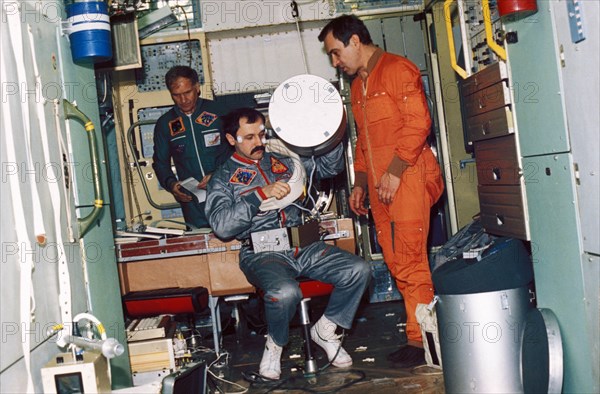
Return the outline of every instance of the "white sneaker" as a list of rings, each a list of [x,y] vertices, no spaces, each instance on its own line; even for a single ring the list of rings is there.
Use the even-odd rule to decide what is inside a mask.
[[[270,335],[268,335],[259,369],[259,374],[267,378],[277,380],[280,378],[281,370],[281,357],[283,348],[274,343]]]
[[[337,325],[329,320],[323,315],[315,325],[310,329],[312,340],[324,349],[330,362],[336,367],[343,368],[348,367],[352,365],[352,358],[341,345],[340,339],[341,335],[336,335],[335,332]]]

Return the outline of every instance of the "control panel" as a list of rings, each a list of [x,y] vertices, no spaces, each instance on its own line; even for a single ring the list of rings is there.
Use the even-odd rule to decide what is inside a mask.
[[[465,3],[465,25],[471,56],[471,72],[475,73],[498,61],[498,57],[488,44],[486,37],[484,14],[484,10],[481,0],[478,1]],[[489,7],[490,17],[493,39],[499,46],[503,46],[504,35],[496,1],[489,1]]]
[[[184,41],[175,41],[164,43],[158,43],[142,45],[141,52],[143,68],[136,70],[136,76],[137,88],[139,92],[148,92],[166,90],[164,79],[166,72],[172,67],[178,65],[187,65],[198,72],[200,83],[203,84],[205,79],[202,64],[201,45],[199,40],[186,40]]]
[[[152,158],[154,151],[154,124],[145,124],[139,126],[141,145],[141,153],[144,158]],[[138,110],[138,120],[141,121],[156,120],[170,109],[173,106],[166,106],[158,108],[142,108]]]

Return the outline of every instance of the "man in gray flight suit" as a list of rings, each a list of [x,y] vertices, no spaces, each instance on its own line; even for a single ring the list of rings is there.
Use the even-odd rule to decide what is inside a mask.
[[[270,197],[280,200],[290,193],[290,182],[294,176],[294,165],[293,158],[265,151],[264,115],[252,108],[239,108],[223,117],[223,129],[227,140],[235,149],[233,155],[215,171],[208,185],[206,212],[210,224],[215,234],[224,239],[235,238],[244,241],[240,254],[240,267],[250,283],[263,291],[268,334],[259,372],[262,376],[272,379],[279,379],[281,372],[280,364],[282,349],[288,342],[290,322],[302,297],[297,278],[301,276],[332,284],[334,288],[324,314],[311,329],[311,338],[324,349],[330,361],[337,367],[348,367],[352,365],[352,357],[341,347],[340,336],[335,333],[337,327],[350,328],[362,296],[369,282],[371,274],[369,265],[360,257],[318,240],[304,247],[275,251],[255,252],[250,241],[252,233],[302,225],[302,210],[294,203],[280,209],[261,210],[261,204]],[[340,142],[332,151],[313,159],[300,158],[309,175],[316,164],[315,174],[320,178],[332,177],[344,170],[343,146]]]

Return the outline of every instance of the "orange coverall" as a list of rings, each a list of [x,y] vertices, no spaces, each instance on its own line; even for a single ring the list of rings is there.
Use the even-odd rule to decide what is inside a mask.
[[[382,248],[385,261],[404,299],[407,316],[407,337],[409,341],[422,342],[421,333],[415,316],[417,303],[429,303],[434,295],[427,253],[427,242],[431,207],[441,195],[444,187],[438,163],[426,141],[430,131],[431,122],[419,70],[413,63],[402,57],[387,53],[380,49],[371,57],[368,66],[368,78],[364,81],[358,76],[351,85],[351,97],[352,109],[358,129],[358,138],[356,146],[354,167],[355,173],[355,186],[360,186],[369,193],[371,209],[376,226],[378,241]],[[387,206],[378,201],[376,187],[385,171],[400,177],[401,181],[392,203]]]

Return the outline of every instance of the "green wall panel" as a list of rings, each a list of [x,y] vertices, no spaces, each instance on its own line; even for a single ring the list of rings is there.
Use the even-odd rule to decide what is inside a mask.
[[[543,155],[524,159],[524,167],[530,170],[525,181],[530,224],[532,256],[533,259],[538,307],[551,309],[557,316],[562,334],[564,358],[564,392],[589,393],[593,392],[592,354],[587,338],[592,338],[587,318],[584,282],[583,278],[586,272],[582,264],[583,251],[580,239],[575,190],[571,154]]]
[[[111,368],[113,388],[131,387],[132,379],[124,323],[124,319],[115,250],[110,211],[107,205],[103,210],[98,221],[85,236],[83,242],[84,259],[89,283],[90,309],[91,313],[99,319],[105,327],[108,337],[114,337],[125,347],[125,351],[122,355],[111,360]]]
[[[506,25],[507,31],[517,33],[519,42],[507,45],[507,50],[511,72],[511,87],[514,93],[514,106],[516,114],[522,156],[531,156],[549,153],[569,152],[569,143],[564,112],[564,106],[559,77],[558,47],[553,38],[555,34],[548,2],[543,1],[538,4],[540,10],[536,14],[514,22],[508,21]]]

